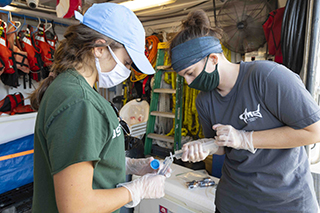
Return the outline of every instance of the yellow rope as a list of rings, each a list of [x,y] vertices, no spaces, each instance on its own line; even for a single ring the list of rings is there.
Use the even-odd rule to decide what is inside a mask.
[[[184,83],[184,87],[183,96],[184,94],[183,103],[183,120],[182,124],[181,133],[182,136],[187,136],[188,132],[193,136],[200,137],[204,137],[203,134],[201,126],[199,122],[198,115],[196,108],[196,98],[200,91],[193,89],[188,87],[188,86],[185,80]],[[165,72],[164,76],[164,80],[167,84],[171,84],[172,88],[172,89],[176,89],[176,75],[178,75],[174,72]],[[172,109],[172,113],[175,113],[175,110],[176,96],[174,93],[172,96],[173,105]],[[169,53],[165,52],[164,61],[164,65],[168,65],[170,63],[169,60],[168,54]],[[168,136],[174,135],[175,129],[173,124],[173,127],[167,135]],[[227,55],[227,57],[230,61],[231,57],[231,53]]]
[[[164,80],[167,82],[171,83],[172,89],[176,89],[176,73],[174,72],[167,72],[166,71]],[[172,103],[173,101],[172,113],[175,113],[176,94],[172,94]],[[168,136],[174,135],[175,125],[173,125],[172,129],[170,131],[167,135]],[[173,124],[175,121],[175,119],[173,119]],[[169,77],[170,74],[170,79]],[[167,77],[166,75],[167,73]]]
[[[127,86],[126,82],[123,82],[124,89],[123,100],[123,104],[124,106],[127,102],[128,96]]]
[[[231,50],[230,50],[227,48],[221,43],[222,49],[224,54],[228,61],[229,60],[231,63]]]
[[[192,136],[203,137],[202,130],[202,129],[199,122],[198,115],[196,107],[196,98],[200,91],[193,89],[188,87],[187,83],[184,81],[184,89],[183,95],[184,93],[183,106],[183,119],[181,133],[182,136],[186,136],[189,132]],[[171,74],[171,78],[168,77],[164,80],[171,83],[172,87],[172,89],[176,89],[176,73],[173,72],[169,74]],[[167,135],[168,136],[174,135],[175,131],[174,130],[174,126]],[[175,103],[176,97],[174,93],[173,98],[173,103]],[[173,107],[172,112],[175,113],[175,107],[173,104]]]

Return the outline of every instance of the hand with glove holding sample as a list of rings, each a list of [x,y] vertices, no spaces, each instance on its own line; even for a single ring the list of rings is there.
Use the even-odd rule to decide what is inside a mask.
[[[165,194],[164,190],[165,186],[165,182],[166,176],[163,175],[159,175],[155,173],[148,173],[130,182],[120,183],[116,186],[119,187],[124,187],[130,192],[132,201],[125,205],[126,207],[131,208],[137,206],[141,200],[146,198],[149,199],[162,198]]]
[[[202,139],[201,139],[189,142],[183,145],[182,150],[183,154],[182,152],[181,160],[184,161],[198,162],[203,160],[209,155],[211,155],[217,153],[221,148],[217,145],[215,143],[215,139],[213,138],[204,138]]]
[[[256,150],[253,145],[253,141],[252,137],[253,131],[238,130],[233,127],[230,125],[225,125],[217,124],[212,127],[214,131],[215,130],[216,130],[215,143],[219,146],[225,146],[230,147],[236,149],[242,149],[250,151],[250,152],[255,154]]]
[[[170,176],[171,171],[170,167],[165,175],[158,175],[157,173],[161,168],[162,163],[158,169],[153,169],[150,164],[154,159],[153,157],[137,159],[131,158],[126,157],[126,174],[132,174],[137,175],[141,177],[130,182],[117,184],[117,187],[124,187],[130,191],[132,199],[132,201],[124,206],[131,208],[135,206],[139,203],[141,199],[148,198],[148,199],[159,198],[164,196],[164,185],[166,177]]]
[[[198,162],[204,160],[208,155],[217,154],[224,154],[224,146],[230,147],[236,149],[242,149],[250,151],[250,152],[255,154],[256,150],[253,146],[252,137],[253,131],[237,130],[230,125],[226,125],[216,124],[211,128],[216,131],[216,136],[213,138],[207,138],[201,139],[194,141],[189,142],[183,145],[182,149],[183,153],[181,158],[183,162],[184,161]]]
[[[136,159],[134,158],[130,158],[126,157],[126,174],[133,174],[135,175],[142,176],[150,173],[154,174],[158,173],[159,170],[161,170],[163,165],[160,163],[158,163],[158,167],[157,168],[153,168],[151,165],[152,162],[157,161],[152,157]],[[172,171],[170,167],[165,174],[166,177],[169,177]]]

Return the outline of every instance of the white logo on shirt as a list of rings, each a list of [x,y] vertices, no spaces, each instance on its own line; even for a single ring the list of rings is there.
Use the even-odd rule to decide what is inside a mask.
[[[121,127],[119,123],[119,126],[115,129],[113,131],[113,135],[112,139],[113,139],[120,136],[121,134]]]
[[[262,118],[262,114],[260,112],[260,104],[257,105],[257,109],[258,110],[249,112],[248,113],[247,108],[243,111],[245,112],[243,113],[238,117],[246,123],[255,121],[258,118]]]

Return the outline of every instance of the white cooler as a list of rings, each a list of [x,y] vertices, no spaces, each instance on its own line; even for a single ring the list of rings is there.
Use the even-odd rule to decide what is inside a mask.
[[[165,196],[160,199],[146,199],[142,200],[138,206],[134,208],[134,213],[199,213],[213,213],[215,210],[214,200],[215,200],[216,185],[212,187],[197,188],[193,189],[188,189],[181,179],[175,176],[178,174],[193,171],[193,170],[180,166],[176,164],[172,164],[171,168],[173,171],[170,178],[167,179],[165,185]],[[220,179],[210,176],[217,184]]]
[[[6,143],[23,137],[34,133],[35,122],[36,120],[37,112],[33,112],[33,113],[20,114],[12,115],[4,115],[0,116],[0,144]]]

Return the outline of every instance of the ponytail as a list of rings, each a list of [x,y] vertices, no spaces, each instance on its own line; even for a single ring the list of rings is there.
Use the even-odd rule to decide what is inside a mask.
[[[40,104],[42,98],[46,90],[56,77],[51,74],[46,78],[47,79],[42,80],[39,86],[29,97],[31,105],[32,108],[36,111],[38,111]]]
[[[195,10],[189,13],[187,17],[182,22],[180,27],[181,31],[175,35],[171,42],[170,47],[170,54],[172,49],[176,46],[190,40],[200,37],[208,36],[212,36],[218,39],[221,39],[222,35],[222,29],[218,28],[215,28],[211,27],[210,21],[208,17],[204,11],[199,9],[200,10]]]

